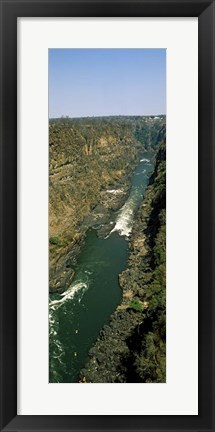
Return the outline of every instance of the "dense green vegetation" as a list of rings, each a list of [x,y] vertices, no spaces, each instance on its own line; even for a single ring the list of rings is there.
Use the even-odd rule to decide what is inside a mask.
[[[131,251],[127,268],[120,276],[120,284],[123,290],[123,300],[117,311],[112,315],[109,325],[104,327],[94,347],[90,350],[88,362],[81,375],[88,382],[165,382],[166,378],[166,145],[165,126],[160,131],[158,136],[159,146],[156,157],[155,169],[152,175],[142,204],[139,209],[133,229],[130,245]]]
[[[133,237],[131,245],[132,251],[127,272],[123,279],[123,288],[132,290],[139,300],[143,302],[145,307],[140,317],[141,321],[134,329],[127,342],[130,349],[129,353],[123,360],[127,365],[128,380],[136,378],[136,381],[149,382],[165,382],[166,362],[166,346],[165,342],[166,318],[166,162],[165,141],[163,140],[159,148],[156,161],[155,171],[150,181],[143,204],[139,210],[138,219],[135,225]],[[145,236],[145,240],[144,244],[146,252],[143,256],[137,242]],[[134,291],[133,286],[133,280],[138,281]]]

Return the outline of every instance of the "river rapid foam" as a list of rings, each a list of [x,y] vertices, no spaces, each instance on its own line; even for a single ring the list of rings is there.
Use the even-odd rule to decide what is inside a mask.
[[[49,303],[49,307],[51,308],[52,307],[59,306],[65,302],[66,301],[72,299],[75,295],[76,293],[81,291],[83,295],[84,292],[88,287],[87,283],[81,282],[76,282],[76,283],[71,285],[71,286],[68,290],[61,294],[59,295],[63,298],[62,299],[56,300],[54,300]]]
[[[127,237],[129,237],[131,233],[133,224],[134,212],[136,209],[136,205],[140,195],[138,188],[135,188],[131,193],[129,197],[123,206],[119,211],[116,220],[114,228],[110,231],[109,237],[113,232],[117,231],[120,235]]]

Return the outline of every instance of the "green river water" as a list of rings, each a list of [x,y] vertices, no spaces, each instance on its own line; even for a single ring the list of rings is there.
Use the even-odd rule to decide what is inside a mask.
[[[153,170],[153,164],[151,160],[153,153],[148,152],[143,154],[132,178],[132,186],[130,194],[122,208],[113,214],[112,231],[106,238],[98,238],[96,230],[90,229],[87,234],[83,248],[78,258],[73,281],[69,289],[63,293],[50,295],[49,304],[49,383],[74,383],[79,381],[79,374],[86,362],[88,353],[104,324],[108,323],[110,316],[120,302],[122,295],[118,280],[118,276],[126,267],[129,252],[128,242],[132,227],[134,214],[142,200],[149,176]]]

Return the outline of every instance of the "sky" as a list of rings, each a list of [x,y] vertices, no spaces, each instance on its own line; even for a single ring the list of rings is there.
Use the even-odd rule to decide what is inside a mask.
[[[49,49],[49,118],[56,118],[64,116],[75,117],[121,115],[157,115],[166,113],[166,49]]]

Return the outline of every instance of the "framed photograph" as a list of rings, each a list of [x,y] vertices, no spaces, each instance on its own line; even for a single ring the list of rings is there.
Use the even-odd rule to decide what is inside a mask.
[[[162,1],[118,2],[30,1],[26,2],[1,0],[1,261],[1,430],[143,430],[214,431],[214,386],[213,373],[214,351],[214,274],[213,269],[214,247],[214,67],[214,1]]]

